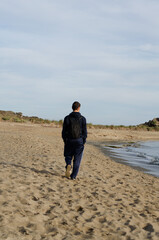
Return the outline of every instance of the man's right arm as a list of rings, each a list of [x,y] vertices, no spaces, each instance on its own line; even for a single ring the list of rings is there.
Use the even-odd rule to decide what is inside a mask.
[[[82,120],[83,120],[82,132],[83,140],[84,145],[86,143],[87,133],[87,126],[86,119],[84,116]]]

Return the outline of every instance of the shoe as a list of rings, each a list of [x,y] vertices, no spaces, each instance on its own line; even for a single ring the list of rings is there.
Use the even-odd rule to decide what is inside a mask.
[[[71,165],[67,165],[66,172],[66,174],[65,174],[67,178],[70,178],[71,170]]]
[[[71,178],[71,180],[76,180],[76,178]]]
[[[71,176],[73,175],[71,174],[70,176],[71,180],[76,180],[76,178]]]

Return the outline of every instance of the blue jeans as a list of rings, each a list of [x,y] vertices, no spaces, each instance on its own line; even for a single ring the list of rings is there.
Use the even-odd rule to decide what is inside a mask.
[[[79,169],[82,158],[84,148],[83,139],[81,138],[77,139],[71,139],[67,140],[67,141],[64,148],[64,153],[66,165],[67,168],[67,165],[71,165],[72,161],[73,156],[74,157],[73,162],[73,170],[71,176],[72,179],[76,178],[76,177],[78,173]]]

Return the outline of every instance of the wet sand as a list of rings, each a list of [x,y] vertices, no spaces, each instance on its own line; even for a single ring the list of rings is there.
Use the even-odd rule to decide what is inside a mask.
[[[61,137],[61,128],[56,127],[25,124],[6,123],[0,122],[0,203],[1,207],[0,216],[0,240],[42,240],[99,239],[117,240],[124,239],[128,240],[135,239],[159,239],[159,179],[136,170],[128,166],[113,161],[108,157],[106,157],[98,148],[86,143],[84,155],[77,180],[73,181],[65,178],[65,174],[63,152],[63,143]],[[122,130],[102,130],[88,129],[88,141],[119,140],[142,140],[159,139],[159,133],[155,132],[141,132]]]

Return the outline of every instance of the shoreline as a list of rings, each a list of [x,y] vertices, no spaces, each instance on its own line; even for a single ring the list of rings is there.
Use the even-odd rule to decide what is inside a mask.
[[[47,127],[36,125],[27,126],[20,124],[0,124],[0,147],[1,151],[0,158],[0,203],[1,207],[0,222],[0,240],[53,240],[70,239],[81,240],[85,239],[98,240],[126,240],[130,239],[137,240],[149,239],[158,240],[159,236],[158,223],[159,225],[159,179],[134,169],[129,166],[113,161],[108,157],[98,148],[89,144],[85,145],[84,155],[77,180],[71,181],[65,177],[65,164],[63,154],[63,142],[61,138],[61,128],[52,127]],[[92,134],[88,135],[88,141],[97,141],[109,139],[115,140],[118,138],[126,140],[127,135],[136,135],[136,133],[107,131],[91,131]],[[153,134],[147,136],[151,138]]]
[[[152,176],[156,178],[159,178],[159,176],[155,176],[153,173],[149,173],[149,170],[145,168],[140,166],[136,166],[131,164],[128,159],[126,159],[122,158],[122,154],[121,157],[116,157],[115,155],[116,153],[112,151],[111,151],[107,148],[104,147],[104,145],[108,145],[112,146],[113,149],[114,145],[119,145],[119,146],[124,144],[128,144],[131,142],[127,141],[115,141],[95,142],[91,142],[91,141],[87,143],[96,147],[108,157],[113,161],[117,162],[118,163],[123,164],[139,171]],[[130,143],[136,143],[141,141],[134,141]],[[145,140],[145,142],[148,141],[150,140]],[[155,141],[159,141],[157,140],[152,140]]]

